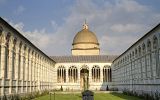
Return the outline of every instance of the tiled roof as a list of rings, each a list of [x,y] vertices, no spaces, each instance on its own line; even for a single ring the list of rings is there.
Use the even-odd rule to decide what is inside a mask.
[[[88,55],[86,56],[51,56],[51,60],[52,58],[55,62],[60,63],[64,63],[66,62],[70,63],[75,62],[79,63],[84,62],[95,63],[93,62],[97,63],[101,63],[106,62],[104,63],[109,62],[110,63],[118,56],[112,55],[90,55],[92,56]]]

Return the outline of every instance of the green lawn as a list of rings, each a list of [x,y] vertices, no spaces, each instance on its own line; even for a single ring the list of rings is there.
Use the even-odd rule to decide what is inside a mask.
[[[94,100],[141,100],[141,99],[131,96],[129,96],[117,93],[110,93],[112,94],[108,93],[95,93],[94,96]],[[82,98],[81,94],[56,94],[55,96],[55,100],[82,100]],[[47,95],[45,96],[44,96],[34,99],[35,100],[50,100],[50,97],[51,96]],[[53,98],[51,100],[54,100],[54,96],[52,94],[51,98]]]

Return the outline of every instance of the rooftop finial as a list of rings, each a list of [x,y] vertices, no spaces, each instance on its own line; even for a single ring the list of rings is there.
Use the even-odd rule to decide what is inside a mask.
[[[85,18],[85,22],[83,26],[83,29],[88,29],[88,26]]]

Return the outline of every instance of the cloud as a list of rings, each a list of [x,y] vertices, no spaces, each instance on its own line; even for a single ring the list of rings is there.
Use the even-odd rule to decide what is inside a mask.
[[[38,29],[36,29],[32,31],[24,31],[24,26],[25,26],[23,22],[18,22],[20,23],[15,24],[11,21],[8,22],[15,28],[24,36],[28,39],[34,44],[38,47],[44,49],[42,48],[47,48],[49,45],[52,39],[50,38],[53,36],[49,36],[52,34],[46,32],[46,29],[36,30]]]
[[[21,5],[17,7],[17,8],[14,12],[14,14],[18,15],[24,12],[25,10],[25,8]]]
[[[36,29],[33,31],[27,31],[29,32],[23,31],[24,24],[20,23],[14,26],[16,26],[20,28],[22,32],[25,36],[49,55],[71,55],[72,41],[77,32],[81,30],[85,19],[87,19],[87,21],[89,25],[89,29],[94,32],[97,36],[99,40],[101,49],[101,54],[120,54],[123,52],[137,40],[142,36],[160,21],[160,13],[156,12],[151,8],[145,5],[143,5],[134,0],[113,0],[112,2],[107,0],[102,2],[101,6],[97,5],[93,0],[76,0],[76,1],[70,8],[70,12],[67,17],[64,18],[64,20],[63,24],[59,25],[57,25],[56,21],[52,20],[50,22],[52,26],[54,31],[50,33],[45,32],[47,28],[45,28],[40,30]]]
[[[58,50],[53,49],[60,54],[64,55],[64,52],[67,52],[67,54],[70,54],[70,51],[73,38],[77,32],[81,30],[82,25],[85,19],[86,19],[89,24],[90,30],[91,30],[96,33],[97,36],[99,40],[101,49],[101,54],[120,54],[123,52],[130,46],[138,39],[154,26],[155,26],[160,19],[160,14],[156,12],[153,11],[153,9],[147,6],[143,5],[139,3],[134,0],[114,0],[114,2],[106,1],[100,6],[99,6],[91,0],[85,0],[85,2],[82,0],[77,0],[75,4],[70,8],[70,12],[69,16],[65,18],[65,21],[63,25],[58,27],[56,34],[58,34],[60,41],[63,40],[64,42],[65,43],[54,47],[58,48]],[[49,53],[54,55],[53,51]],[[121,47],[119,48],[117,50],[117,47]],[[121,41],[124,40],[123,42]]]

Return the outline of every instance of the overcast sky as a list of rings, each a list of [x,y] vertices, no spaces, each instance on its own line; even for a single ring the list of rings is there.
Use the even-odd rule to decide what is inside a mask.
[[[142,36],[159,23],[160,23],[160,0],[0,0],[0,16],[9,22],[13,26],[17,29],[27,38],[34,44],[49,56],[58,55],[71,55],[71,51],[73,39],[77,32],[81,30],[85,19],[89,25],[89,29],[95,33],[98,38],[100,45],[102,55],[106,54],[109,55],[121,54],[123,52],[136,41]]]

